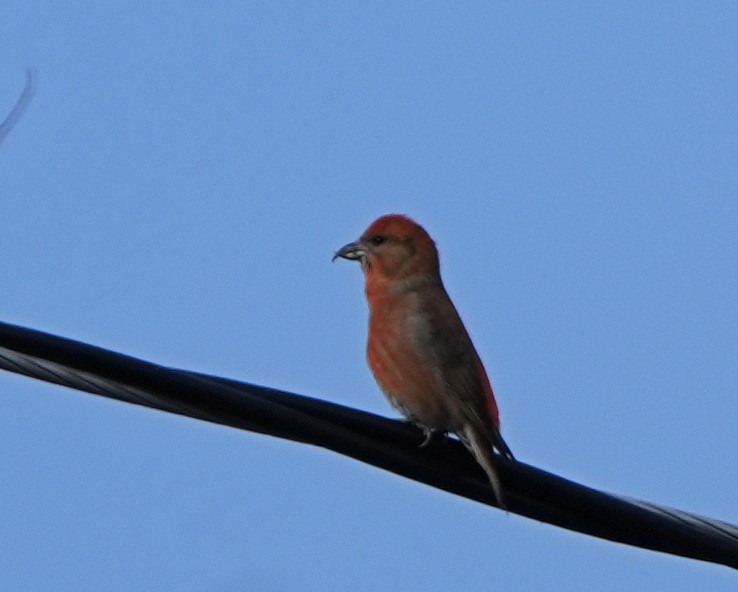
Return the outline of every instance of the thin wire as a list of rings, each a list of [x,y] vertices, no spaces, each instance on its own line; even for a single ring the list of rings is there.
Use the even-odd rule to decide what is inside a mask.
[[[36,88],[36,76],[34,71],[30,68],[26,70],[26,82],[23,91],[10,112],[0,124],[0,145],[20,119],[30,104],[35,94]]]

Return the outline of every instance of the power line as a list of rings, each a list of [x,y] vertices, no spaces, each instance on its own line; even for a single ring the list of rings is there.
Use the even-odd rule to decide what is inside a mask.
[[[210,375],[164,367],[94,346],[10,324],[0,323],[0,369],[94,394],[189,417],[325,448],[417,481],[494,507],[497,503],[486,476],[458,441],[438,436],[426,448],[418,448],[423,434],[408,424],[314,398]],[[738,568],[738,526],[662,506],[595,490],[526,464],[500,458],[499,467],[509,512],[608,540]]]

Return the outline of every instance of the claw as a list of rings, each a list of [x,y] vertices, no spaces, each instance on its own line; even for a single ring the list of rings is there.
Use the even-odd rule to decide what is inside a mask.
[[[421,427],[424,434],[424,438],[423,442],[419,446],[419,448],[424,448],[432,441],[435,431],[425,427]]]

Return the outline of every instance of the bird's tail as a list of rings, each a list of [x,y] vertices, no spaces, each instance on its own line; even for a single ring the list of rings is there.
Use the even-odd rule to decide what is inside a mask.
[[[495,495],[499,507],[507,512],[502,486],[497,468],[497,458],[493,451],[488,438],[472,425],[468,423],[463,429],[461,436],[461,440],[473,455],[478,463],[486,473]],[[504,454],[512,456],[505,444],[505,449],[501,450]]]

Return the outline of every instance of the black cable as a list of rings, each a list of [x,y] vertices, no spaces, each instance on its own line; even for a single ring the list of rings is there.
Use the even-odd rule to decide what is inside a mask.
[[[168,368],[83,343],[0,322],[0,368],[67,387],[155,409],[326,448],[426,484],[495,507],[495,497],[484,473],[458,441],[437,436],[426,448],[419,448],[423,433],[408,424],[309,397],[204,374]],[[500,459],[500,472],[509,511],[575,531],[626,544],[738,568],[738,526],[641,501],[594,490],[523,463]]]

